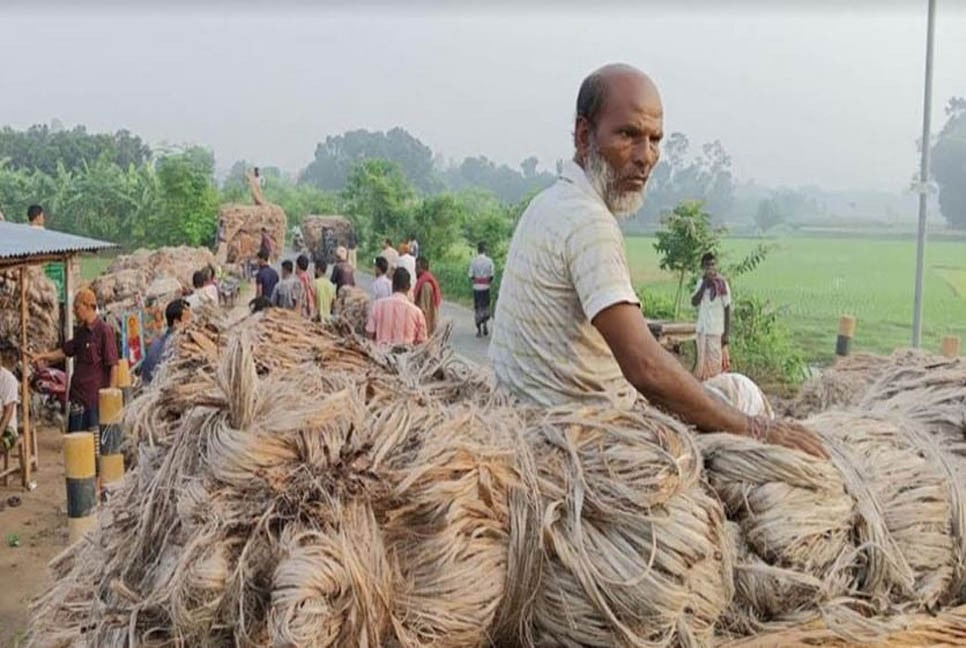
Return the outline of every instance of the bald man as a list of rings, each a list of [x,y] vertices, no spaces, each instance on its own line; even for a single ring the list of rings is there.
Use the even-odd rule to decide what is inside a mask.
[[[825,457],[821,442],[813,433],[796,424],[748,416],[709,395],[681,364],[661,347],[649,331],[631,283],[619,221],[637,211],[642,204],[645,185],[659,158],[659,147],[663,134],[663,107],[656,85],[643,72],[626,65],[609,65],[590,74],[579,88],[574,132],[575,157],[564,166],[556,183],[536,196],[522,216],[513,235],[500,290],[494,334],[489,353],[498,383],[521,399],[547,406],[576,402],[630,408],[639,395],[704,431],[729,431]]]

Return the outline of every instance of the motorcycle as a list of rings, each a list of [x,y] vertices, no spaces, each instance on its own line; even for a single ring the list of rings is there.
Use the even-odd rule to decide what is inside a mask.
[[[34,371],[30,378],[30,384],[33,397],[31,405],[34,416],[43,417],[49,420],[56,420],[63,419],[66,411],[68,396],[68,381],[66,372],[55,368],[45,367]]]

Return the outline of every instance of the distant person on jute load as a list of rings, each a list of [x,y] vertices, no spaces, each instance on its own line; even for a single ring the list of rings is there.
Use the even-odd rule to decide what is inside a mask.
[[[550,406],[576,401],[620,408],[632,408],[640,393],[652,403],[704,431],[726,431],[825,456],[819,437],[799,424],[746,415],[710,395],[672,355],[664,350],[649,331],[631,281],[618,219],[635,213],[642,204],[645,185],[659,158],[659,145],[663,135],[663,109],[659,92],[649,76],[628,65],[609,65],[590,74],[579,89],[574,132],[575,157],[564,165],[556,183],[536,196],[518,222],[512,239],[501,286],[493,339],[489,351],[498,383],[520,399]]]
[[[707,380],[730,370],[730,358],[728,348],[731,302],[730,288],[725,278],[717,272],[715,254],[708,252],[702,256],[703,275],[697,282],[691,301],[698,310],[696,333],[697,356],[694,372],[697,379],[702,381]]]

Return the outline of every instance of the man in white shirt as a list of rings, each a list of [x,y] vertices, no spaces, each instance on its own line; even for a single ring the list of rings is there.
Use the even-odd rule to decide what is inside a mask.
[[[190,308],[197,310],[204,306],[218,306],[219,301],[218,297],[217,288],[212,284],[208,284],[205,272],[200,270],[193,273],[192,278],[193,290],[192,294],[185,298]]]
[[[374,268],[375,278],[372,283],[370,289],[371,302],[373,303],[381,299],[392,296],[392,282],[388,276],[389,270],[389,265],[387,261],[384,257],[380,256],[375,259]]]
[[[18,435],[17,407],[20,399],[20,385],[11,370],[16,364],[16,350],[8,344],[4,342],[0,348],[0,450],[8,450],[13,447],[16,442]]]
[[[396,265],[397,268],[405,268],[409,274],[410,277],[416,277],[416,258],[411,254],[407,242],[400,245],[399,253],[400,252]],[[411,299],[413,296],[412,287],[408,294]]]
[[[379,255],[387,260],[388,266],[387,276],[391,279],[394,271],[398,264],[399,254],[393,246],[392,240],[387,238],[383,242],[384,246]]]
[[[724,277],[717,273],[714,253],[708,252],[702,256],[703,276],[698,280],[691,301],[698,310],[696,327],[697,359],[694,372],[697,379],[704,381],[730,370],[730,358],[728,352],[728,342],[730,327],[730,313],[731,301],[730,288]]]
[[[659,144],[663,134],[663,108],[658,90],[649,77],[628,65],[609,65],[589,75],[578,92],[574,137],[575,159],[565,164],[557,182],[534,198],[516,226],[502,279],[496,324],[489,354],[498,383],[519,398],[549,407],[574,401],[623,408],[632,406],[639,394],[704,431],[728,431],[826,457],[819,437],[798,424],[748,416],[710,395],[679,362],[659,345],[647,327],[630,280],[622,235],[616,218],[634,214],[642,204],[644,186],[659,157]]]
[[[495,273],[493,260],[486,253],[486,245],[482,241],[478,245],[478,254],[471,262],[469,268],[469,278],[472,283],[474,294],[474,311],[477,337],[489,336],[487,323],[490,318],[490,301],[491,297],[490,290],[492,281]]]

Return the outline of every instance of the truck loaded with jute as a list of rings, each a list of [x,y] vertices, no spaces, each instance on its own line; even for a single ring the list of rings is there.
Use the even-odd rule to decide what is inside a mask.
[[[731,434],[701,434],[641,400],[631,411],[599,406],[534,407],[515,402],[452,352],[445,327],[425,345],[402,350],[374,346],[341,323],[317,324],[282,309],[269,309],[238,324],[202,316],[174,336],[171,358],[126,412],[127,451],[138,460],[98,513],[98,528],[53,560],[54,583],[34,606],[27,647],[209,646],[409,647],[812,646],[890,646],[961,645],[966,640],[963,422],[966,418],[966,365],[959,361],[889,367],[858,403],[811,415],[805,422],[823,440],[829,459]]]

